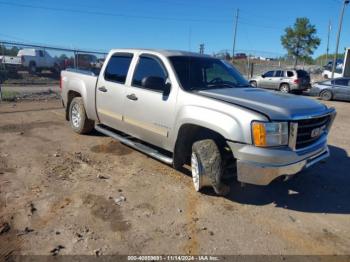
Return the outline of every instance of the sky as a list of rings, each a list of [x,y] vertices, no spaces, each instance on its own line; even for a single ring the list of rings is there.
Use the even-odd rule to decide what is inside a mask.
[[[281,44],[280,38],[287,26],[293,25],[297,17],[308,17],[317,29],[317,35],[322,39],[321,44],[315,52],[314,56],[326,53],[328,25],[331,20],[332,26],[330,45],[330,53],[334,52],[338,25],[338,21],[342,0],[296,0],[292,1],[276,0],[137,0],[0,0],[0,10],[1,16],[0,39],[31,43],[36,43],[82,49],[107,51],[113,48],[154,48],[188,50],[197,52],[201,43],[205,43],[205,53],[210,54],[224,50],[232,51],[235,13],[239,8],[239,14],[236,47],[236,52],[241,52],[268,57],[276,57],[286,53]],[[350,47],[350,6],[348,6],[344,17],[343,28],[340,45],[340,50],[346,47]]]

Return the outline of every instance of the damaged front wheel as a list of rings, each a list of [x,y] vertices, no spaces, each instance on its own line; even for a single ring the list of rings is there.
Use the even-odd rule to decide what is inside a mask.
[[[211,139],[206,139],[195,142],[192,147],[191,162],[191,167],[192,175],[194,186],[196,191],[201,191],[205,187],[212,186],[215,192],[219,195],[225,195],[229,193],[229,186],[222,183],[223,163],[220,151],[215,141]]]

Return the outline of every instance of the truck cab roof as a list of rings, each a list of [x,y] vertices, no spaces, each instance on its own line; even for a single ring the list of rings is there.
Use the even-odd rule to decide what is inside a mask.
[[[113,49],[109,52],[112,53],[122,52],[133,53],[148,53],[159,54],[165,56],[165,57],[178,56],[205,57],[210,57],[210,56],[202,54],[186,51],[179,50],[175,50],[157,49]]]

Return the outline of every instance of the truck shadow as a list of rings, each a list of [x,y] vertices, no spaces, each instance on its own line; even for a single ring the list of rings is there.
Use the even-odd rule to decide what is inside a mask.
[[[324,162],[302,172],[290,180],[285,182],[277,181],[272,183],[268,186],[257,186],[247,185],[243,187],[238,183],[231,184],[231,193],[226,198],[232,201],[244,204],[255,205],[265,205],[274,203],[276,207],[279,207],[302,212],[319,213],[350,214],[350,159],[345,150],[329,145],[331,157]]]

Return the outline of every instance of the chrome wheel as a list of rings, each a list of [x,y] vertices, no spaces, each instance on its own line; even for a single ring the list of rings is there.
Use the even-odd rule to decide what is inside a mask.
[[[193,151],[191,158],[191,163],[192,177],[194,185],[196,191],[199,191],[201,189],[200,172],[200,165],[196,154]]]
[[[330,91],[326,90],[327,91],[323,91],[320,96],[322,100],[324,100],[328,101],[332,100],[332,93]]]
[[[287,85],[282,85],[280,89],[281,92],[284,93],[289,93],[289,86]]]
[[[81,118],[79,105],[78,104],[74,104],[71,110],[71,118],[72,124],[75,128],[79,128],[80,126]]]

